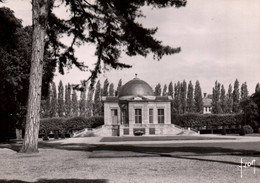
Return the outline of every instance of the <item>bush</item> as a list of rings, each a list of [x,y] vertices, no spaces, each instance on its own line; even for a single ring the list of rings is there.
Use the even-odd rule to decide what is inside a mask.
[[[253,133],[253,130],[251,126],[250,125],[247,125],[243,126],[243,127],[245,134],[249,134]]]
[[[225,127],[223,127],[221,131],[222,136],[223,135],[226,135],[227,133]]]
[[[237,126],[242,124],[243,120],[243,114],[202,114],[191,113],[187,114],[184,114],[180,115],[176,114],[172,114],[172,119],[171,117],[172,123],[182,127],[190,127],[194,128],[201,127],[199,128],[204,127],[206,126],[210,128],[213,127],[231,125],[235,125]]]
[[[71,132],[75,130],[80,130],[86,128],[95,128],[104,124],[104,118],[99,116],[95,116],[87,118],[83,117],[74,117],[66,119],[64,118],[49,118],[41,119],[40,124],[40,132],[43,133],[47,133],[47,134],[51,131],[55,133],[55,138],[58,138],[58,134],[61,134],[61,137],[64,138],[66,133]],[[47,140],[46,136],[45,134],[45,139]]]
[[[245,135],[245,131],[243,127],[240,129],[239,135],[244,136]]]

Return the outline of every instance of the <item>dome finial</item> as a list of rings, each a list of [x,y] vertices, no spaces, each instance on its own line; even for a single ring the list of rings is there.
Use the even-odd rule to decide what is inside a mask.
[[[135,73],[135,78],[137,78],[137,73]]]

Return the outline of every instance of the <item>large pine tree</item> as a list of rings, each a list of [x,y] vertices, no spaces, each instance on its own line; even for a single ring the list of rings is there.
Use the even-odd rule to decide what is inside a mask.
[[[117,1],[119,0],[103,1],[99,0],[91,2],[83,0],[73,1],[75,0],[67,0],[61,1],[61,4],[67,6],[68,13],[70,13],[69,20],[63,20],[56,17],[53,11],[54,7],[54,0],[32,0],[33,38],[31,70],[30,75],[30,81],[26,130],[25,138],[21,152],[38,152],[38,134],[40,119],[41,85],[42,84],[43,62],[44,51],[46,47],[51,47],[53,58],[58,58],[59,64],[59,71],[63,74],[63,66],[74,64],[82,70],[87,68],[74,57],[74,47],[87,43],[93,43],[96,47],[96,51],[97,61],[94,69],[91,73],[92,84],[101,71],[101,67],[104,63],[105,66],[109,65],[113,68],[121,68],[130,67],[129,65],[119,62],[121,51],[125,51],[130,56],[139,54],[145,56],[150,52],[153,52],[155,57],[159,59],[166,54],[172,54],[180,52],[180,48],[173,48],[163,45],[153,37],[157,30],[144,28],[142,24],[138,23],[137,18],[142,16],[142,11],[140,10],[144,5],[151,6],[155,8],[176,7],[182,7],[186,5],[186,0],[169,0],[147,1]],[[72,38],[72,43],[67,47],[59,41],[60,34],[68,33]],[[65,51],[62,53],[58,52]]]

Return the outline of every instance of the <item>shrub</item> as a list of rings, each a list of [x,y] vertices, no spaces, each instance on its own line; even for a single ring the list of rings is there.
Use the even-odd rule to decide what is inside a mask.
[[[245,135],[245,131],[243,127],[240,129],[239,135],[244,136]]]
[[[251,126],[250,125],[247,125],[243,126],[243,127],[245,134],[249,134],[253,133],[253,130]]]
[[[226,135],[227,133],[225,127],[223,127],[221,131],[222,136],[223,135]]]
[[[212,127],[228,125],[241,125],[243,121],[243,114],[202,114],[191,113],[187,114],[172,114],[172,123],[182,127],[194,127],[192,128],[201,127],[205,127],[203,126]]]
[[[56,130],[60,131],[64,130],[64,126],[65,120],[64,118],[45,118],[40,120],[40,131],[46,131],[48,133],[51,131],[56,131]]]

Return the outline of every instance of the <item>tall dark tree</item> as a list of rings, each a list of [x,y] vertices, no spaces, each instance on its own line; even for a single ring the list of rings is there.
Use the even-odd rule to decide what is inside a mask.
[[[156,95],[154,96],[161,96],[161,91],[162,93],[161,89],[161,85],[162,84],[158,83],[155,88],[154,94]]]
[[[107,78],[104,82],[102,90],[102,96],[108,96],[109,82]]]
[[[181,99],[182,113],[184,114],[186,112],[187,104],[187,84],[185,80],[181,83]]]
[[[220,102],[221,108],[223,113],[227,113],[227,99],[226,92],[223,84],[221,87]]]
[[[194,110],[194,91],[193,86],[191,81],[190,81],[188,86],[187,97],[187,111],[189,112],[193,112]]]
[[[235,113],[239,113],[240,111],[239,105],[240,99],[239,85],[239,81],[236,79],[234,83],[234,87],[232,97],[233,95],[233,110],[231,110]]]
[[[174,92],[173,107],[173,111],[178,114],[182,113],[182,109],[181,94],[181,84],[178,80],[177,84],[174,85]]]
[[[212,106],[212,112],[216,114],[222,113],[220,98],[220,92],[221,84],[216,81],[215,84],[215,88],[214,86],[213,91]]]
[[[114,92],[115,94],[114,89],[114,84],[112,82],[109,86],[109,96],[114,96]]]
[[[228,89],[227,98],[227,111],[225,112],[229,113],[232,113],[233,107],[233,100],[232,89],[232,85],[230,84]]]
[[[73,89],[72,94],[72,114],[74,117],[78,116],[79,112],[79,108],[78,99],[76,91],[76,89]]]
[[[62,0],[61,3],[66,5],[71,15],[67,21],[57,18],[53,12],[54,0],[32,0],[32,15],[34,31],[33,36],[33,42],[32,61],[30,79],[30,88],[28,106],[26,136],[21,152],[38,152],[37,140],[38,136],[39,123],[42,71],[42,63],[45,47],[52,47],[53,55],[59,56],[59,62],[60,70],[63,74],[63,66],[74,64],[82,69],[86,68],[74,58],[74,47],[86,43],[94,43],[96,47],[97,62],[95,67],[91,74],[92,84],[97,77],[97,74],[101,72],[101,64],[112,66],[112,68],[118,68],[131,67],[128,65],[117,62],[120,56],[121,50],[126,50],[126,54],[131,56],[139,54],[145,56],[151,51],[159,59],[166,54],[173,54],[179,52],[181,48],[172,48],[168,46],[164,46],[153,37],[157,30],[145,28],[135,20],[143,15],[141,9],[144,5],[151,6],[155,8],[176,7],[182,7],[186,5],[186,0],[133,1],[119,1],[115,0],[107,1],[103,1],[99,0],[91,2],[83,0],[73,1],[75,0]],[[58,39],[62,33],[66,33],[72,37],[72,42],[67,48],[64,44],[60,43]],[[64,53],[59,54],[59,51],[64,51]],[[57,49],[60,47],[64,49]]]
[[[50,96],[51,94],[51,106],[50,113],[50,117],[56,117],[57,113],[57,95],[56,86],[55,82],[52,82],[52,88]]]
[[[58,88],[58,101],[57,112],[59,116],[59,117],[63,117],[64,115],[64,89],[62,81],[60,80]]]
[[[80,95],[79,108],[79,115],[81,116],[85,116],[86,108],[86,87],[82,87],[80,91]]]
[[[24,119],[25,119],[27,103],[29,87],[29,80],[31,59],[32,41],[32,27],[22,27],[21,21],[14,16],[14,12],[8,8],[4,7],[0,7],[0,80],[0,126],[1,124],[0,133],[0,138],[9,138],[9,134],[13,133],[15,128],[19,128],[21,130],[24,126]],[[49,60],[46,52],[43,62],[43,74],[42,91],[43,93],[42,97],[43,101],[47,102],[49,83],[53,80],[55,61],[53,65]],[[43,112],[45,109],[39,111]]]
[[[196,112],[201,113],[203,110],[203,106],[202,93],[199,81],[196,81],[195,86],[194,98],[195,102],[195,108]]]
[[[89,86],[87,98],[86,107],[86,116],[89,117],[93,115],[93,104],[94,106],[93,102],[94,88],[94,87]]]
[[[71,86],[68,82],[68,85],[66,85],[65,90],[65,107],[64,105],[65,116],[67,117],[71,116],[71,102],[72,104],[71,99]]]
[[[245,81],[241,86],[241,100],[243,100],[247,98],[248,97],[248,93],[247,84]]]
[[[118,84],[117,88],[115,92],[115,96],[118,96],[121,88],[122,86],[122,79],[120,79],[118,83]]]
[[[165,84],[163,89],[162,96],[167,96],[168,95],[167,90],[167,85]]]
[[[168,88],[168,96],[171,96],[173,99],[173,92],[174,94],[173,88],[173,84],[174,83],[170,82]]]
[[[100,116],[102,114],[102,110],[101,95],[101,85],[99,80],[96,85],[95,93],[94,97],[94,101],[93,112],[94,116]]]

